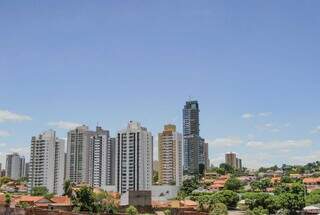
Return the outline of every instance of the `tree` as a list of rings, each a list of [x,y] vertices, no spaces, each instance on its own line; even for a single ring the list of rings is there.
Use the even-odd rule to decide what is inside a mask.
[[[11,195],[8,193],[6,193],[5,196],[5,203],[8,205],[10,205],[12,198],[11,200]]]
[[[306,198],[306,205],[309,205],[316,204],[320,203],[320,190],[314,190],[316,191],[312,191]]]
[[[271,195],[267,193],[261,192],[257,193],[246,193],[241,197],[244,199],[250,210],[252,210],[255,208],[261,207],[264,208],[268,208],[271,202],[270,199]]]
[[[263,178],[265,179],[260,179],[262,180],[252,182],[250,185],[253,191],[258,191],[256,190],[266,192],[266,190],[267,188],[272,186],[271,180],[268,178]]]
[[[4,177],[0,177],[0,187],[5,184],[6,184],[12,180],[8,177],[6,176],[2,176]]]
[[[282,209],[288,209],[290,212],[290,214],[295,214],[305,206],[305,202],[303,194],[302,196],[300,195],[288,192],[277,195],[277,198]]]
[[[203,164],[199,164],[199,175],[202,176],[204,175],[205,171],[205,165]]]
[[[257,207],[257,208],[252,209],[254,210],[248,210],[246,211],[246,215],[267,215],[269,214],[268,210],[261,207]]]
[[[230,173],[233,174],[235,170],[234,169],[231,165],[225,163],[221,163],[223,164],[220,164],[219,168],[220,166],[220,168],[225,170],[226,173]]]
[[[239,200],[239,198],[238,194],[232,191],[228,190],[225,190],[218,192],[213,195],[213,199],[211,199],[211,204],[217,203],[221,203],[225,204],[228,208],[235,208]]]
[[[49,200],[53,198],[55,194],[53,193],[47,193],[43,196],[48,199],[49,199]]]
[[[94,212],[95,210],[94,203],[94,199],[93,192],[92,188],[87,186],[83,186],[78,190],[76,191],[74,200],[73,201],[77,208],[78,207],[80,211],[87,211]]]
[[[70,198],[74,197],[73,196],[73,188],[74,184],[70,181],[72,180],[66,180],[64,183],[63,187],[64,191],[64,194],[62,195],[67,196]]]
[[[228,213],[228,211],[226,205],[222,203],[216,203],[212,208],[212,210],[211,210],[209,215],[227,215]]]
[[[31,193],[32,196],[46,196],[44,195],[48,194],[48,189],[46,187],[42,186],[40,186],[32,188]]]
[[[130,215],[138,215],[139,213],[137,209],[133,206],[129,206],[126,210],[126,213]]]
[[[156,184],[159,180],[159,175],[158,171],[153,171],[153,183]]]
[[[242,186],[241,182],[238,178],[234,177],[229,178],[227,181],[226,181],[224,189],[225,188],[227,190],[238,191],[241,187]]]
[[[186,197],[191,195],[192,192],[198,188],[200,184],[199,183],[197,179],[195,178],[190,179],[184,180],[182,185],[178,194],[178,198],[181,199],[187,198]]]

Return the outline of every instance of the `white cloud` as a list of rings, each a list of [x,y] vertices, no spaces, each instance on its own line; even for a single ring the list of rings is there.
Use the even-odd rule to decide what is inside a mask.
[[[63,121],[59,121],[57,122],[49,122],[48,125],[51,126],[58,127],[56,128],[66,129],[70,130],[80,126],[83,124],[72,122]]]
[[[310,132],[312,133],[316,134],[314,133],[320,133],[320,126],[319,126],[315,128]]]
[[[208,143],[214,147],[231,147],[239,145],[244,142],[239,138],[230,137],[226,137],[224,138],[219,138],[212,140],[208,140]]]
[[[263,113],[259,113],[258,116],[263,117],[267,117],[272,115],[272,112],[261,112]]]
[[[0,130],[0,137],[6,137],[11,136],[11,133],[7,131],[3,130]]]
[[[250,141],[246,143],[246,146],[252,148],[263,150],[280,150],[284,152],[287,152],[293,149],[304,148],[309,147],[313,145],[313,141],[308,139],[302,139],[300,140],[294,140],[274,141],[265,142],[261,141]]]
[[[8,144],[5,143],[0,143],[0,147],[4,147]]]
[[[244,119],[249,119],[254,117],[254,114],[250,113],[244,113],[244,115],[243,113],[241,117]]]
[[[265,131],[274,132],[278,132],[280,131],[280,127],[274,124],[270,123],[264,123],[266,124],[258,125],[257,128]]]
[[[33,119],[30,116],[14,113],[7,110],[0,110],[0,122],[14,122],[29,121]]]

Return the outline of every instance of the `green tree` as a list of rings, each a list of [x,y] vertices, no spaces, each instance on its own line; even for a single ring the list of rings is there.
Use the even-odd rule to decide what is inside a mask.
[[[277,197],[282,209],[288,209],[290,212],[290,214],[295,214],[305,206],[305,200],[303,195],[294,194],[294,193],[287,192],[285,193],[279,194]]]
[[[139,213],[137,209],[133,206],[129,206],[126,210],[126,213],[130,215],[138,215]]]
[[[228,213],[228,211],[226,205],[222,203],[217,203],[215,204],[214,204],[209,214],[210,215],[227,215]]]
[[[2,176],[4,177],[0,177],[0,188],[3,184],[4,185],[11,181],[12,180],[8,177],[6,176]]]
[[[220,166],[220,168],[225,170],[226,173],[230,173],[233,174],[235,170],[234,169],[231,165],[225,163],[221,163],[223,164],[220,164],[219,168]]]
[[[12,199],[10,194],[8,193],[6,193],[5,196],[5,203],[8,205],[10,205]]]
[[[48,189],[46,187],[42,186],[40,186],[32,188],[31,193],[32,196],[46,196],[44,195],[48,194]]]
[[[203,164],[199,164],[199,175],[202,176],[205,174],[205,165]]]
[[[235,208],[239,200],[239,197],[237,193],[229,190],[222,190],[224,191],[220,191],[214,194],[211,199],[211,204],[217,203],[221,203],[225,204],[228,208]]]
[[[267,193],[261,192],[257,193],[246,193],[241,197],[244,199],[250,210],[252,210],[255,208],[261,207],[264,208],[268,208],[269,205],[271,201],[270,202],[270,197],[271,195]]]
[[[153,171],[153,183],[156,184],[159,180],[159,175],[158,171]]]
[[[314,190],[316,191],[312,191],[306,198],[306,205],[309,205],[316,204],[320,203],[320,190]]]
[[[43,196],[48,199],[49,199],[49,200],[53,198],[55,194],[53,193],[47,193]]]
[[[267,215],[269,214],[268,210],[263,208],[264,207],[258,207],[251,210],[247,210],[246,212],[246,215]]]
[[[87,186],[84,186],[75,192],[75,197],[73,201],[73,202],[77,208],[78,207],[80,211],[88,211],[93,212],[95,211],[95,207],[94,203],[95,201],[92,188]]]
[[[195,178],[190,179],[184,180],[182,185],[178,194],[178,198],[181,199],[183,199],[191,195],[193,191],[197,189],[200,185],[197,179]]]
[[[234,177],[229,178],[227,181],[226,181],[224,189],[225,188],[227,190],[238,191],[242,186],[241,182],[238,178]]]
[[[70,198],[74,197],[73,196],[73,188],[74,184],[70,181],[72,180],[66,180],[64,183],[63,187],[64,191],[64,194],[62,195],[67,196]]]
[[[253,191],[258,191],[256,190],[266,192],[266,190],[267,188],[272,186],[271,180],[268,178],[263,178],[265,179],[260,179],[262,180],[252,182],[250,185]]]

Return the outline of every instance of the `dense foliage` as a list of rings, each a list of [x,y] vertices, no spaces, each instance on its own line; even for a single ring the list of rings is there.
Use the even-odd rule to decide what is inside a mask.
[[[199,209],[203,211],[211,211],[213,206],[218,203],[222,203],[226,205],[229,208],[235,208],[239,199],[239,197],[237,193],[229,190],[225,190],[214,193],[204,193],[193,195],[191,198],[196,201],[197,201],[199,205]]]
[[[192,194],[192,192],[198,188],[199,186],[200,185],[198,180],[196,179],[198,178],[194,178],[190,179],[184,180],[182,185],[178,194],[178,198],[180,199],[184,199]]]
[[[113,198],[106,192],[102,191],[97,193],[94,193],[92,187],[86,186],[84,186],[79,189],[75,191],[75,194],[72,199],[73,203],[75,207],[74,211],[88,211],[92,213],[99,213],[106,212],[110,214],[115,213],[116,211],[116,205]]]
[[[238,178],[234,177],[232,177],[228,179],[224,186],[224,187],[226,190],[239,191],[242,186],[241,182]]]
[[[215,204],[214,204],[209,214],[210,215],[227,215],[228,213],[228,211],[226,205],[222,203],[217,203]]]

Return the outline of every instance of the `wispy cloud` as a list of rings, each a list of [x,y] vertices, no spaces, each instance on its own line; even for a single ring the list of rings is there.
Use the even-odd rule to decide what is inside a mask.
[[[258,125],[257,128],[264,131],[276,132],[279,132],[280,131],[280,127],[275,125],[276,124],[270,123],[264,123],[266,124]]]
[[[272,112],[261,112],[263,113],[259,113],[258,116],[265,117],[271,116],[272,114]]]
[[[256,117],[267,117],[272,115],[272,112],[265,112],[255,113],[251,113],[247,112],[249,113],[245,113],[240,116],[244,119],[248,119]]]
[[[19,114],[11,112],[7,110],[0,110],[0,122],[14,122],[29,121],[33,119],[30,116],[26,115]]]
[[[255,115],[251,113],[245,113],[240,116],[244,119],[249,119],[254,117]]]
[[[63,121],[60,121],[56,122],[49,122],[48,124],[49,126],[53,126],[57,128],[66,129],[70,130],[82,125],[83,124],[72,122]]]
[[[0,147],[4,147],[8,144],[5,143],[0,143]]]
[[[314,134],[316,133],[319,133],[320,135],[320,126],[319,126],[315,128],[310,132]]]
[[[246,143],[246,146],[252,148],[263,150],[281,150],[288,151],[293,149],[310,147],[311,146],[313,145],[313,141],[309,139],[302,139],[300,140],[293,140],[273,141],[265,141],[267,142],[261,141],[250,141]]]
[[[223,138],[217,138],[213,140],[208,140],[208,143],[214,147],[231,147],[240,145],[240,144],[244,142],[239,138],[233,137],[227,137]]]
[[[11,136],[11,133],[7,131],[3,130],[0,130],[0,137],[6,137]]]

